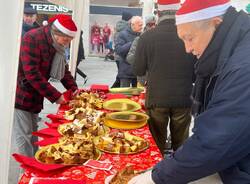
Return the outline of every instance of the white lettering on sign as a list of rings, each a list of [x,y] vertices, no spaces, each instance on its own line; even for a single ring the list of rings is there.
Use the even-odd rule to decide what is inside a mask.
[[[45,11],[48,11],[48,5],[43,5],[43,9],[41,10]]]
[[[35,6],[35,9],[38,11],[42,11],[43,10],[43,6],[38,4]]]
[[[49,12],[50,11],[57,11],[57,9],[55,8],[58,8],[53,5],[48,5]]]
[[[69,9],[59,5],[55,5],[41,4],[32,4],[34,3],[30,4],[32,7],[32,8],[37,10],[38,11],[53,12],[62,12],[66,13],[70,11]]]

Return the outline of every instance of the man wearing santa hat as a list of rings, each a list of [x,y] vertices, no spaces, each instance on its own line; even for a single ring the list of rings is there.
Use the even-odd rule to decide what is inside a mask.
[[[192,88],[193,78],[194,58],[185,52],[185,48],[183,42],[178,37],[175,22],[175,15],[176,11],[180,6],[180,0],[158,0],[158,14],[159,18],[158,24],[155,29],[148,31],[141,35],[136,48],[134,67],[134,73],[139,76],[145,75],[147,73],[146,98],[145,103],[149,117],[149,125],[150,131],[155,141],[163,156],[166,149],[167,131],[168,124],[169,124],[171,137],[171,146],[174,151],[178,149],[189,136],[189,128],[191,120],[191,101],[190,96]]]
[[[248,15],[242,11],[238,12],[231,6],[229,0],[186,0],[176,15],[176,20],[178,35],[184,41],[187,52],[192,53],[199,59],[195,68],[197,76],[192,96],[194,102],[193,107],[193,113],[195,116],[195,125],[193,131],[193,135],[169,158],[165,159],[157,164],[152,171],[147,172],[132,179],[129,184],[149,183],[166,184],[184,184],[212,174],[218,172],[223,183],[228,184],[250,184],[250,95],[249,91],[250,81],[250,19]]]
[[[32,30],[26,33],[22,39],[20,51],[19,65],[16,92],[13,129],[12,136],[12,150],[14,150],[21,154],[28,156],[33,156],[38,148],[33,144],[36,138],[32,136],[32,132],[37,131],[38,123],[39,119],[38,114],[43,108],[44,97],[53,103],[62,104],[66,103],[63,95],[47,81],[51,78],[59,80],[67,90],[77,91],[77,86],[74,79],[68,69],[65,56],[65,49],[70,43],[75,36],[77,31],[77,28],[70,16],[64,15],[58,15],[49,20],[50,24],[37,29]]]

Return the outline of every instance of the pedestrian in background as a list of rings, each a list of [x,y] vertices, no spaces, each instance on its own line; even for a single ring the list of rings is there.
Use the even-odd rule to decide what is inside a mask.
[[[118,21],[116,24],[115,31],[116,29],[114,36],[114,45],[116,45],[118,36],[120,32],[129,26],[129,22],[133,15],[130,13],[125,11],[123,12],[122,13],[122,20]],[[116,63],[117,67],[117,68],[119,71],[119,61],[123,59],[114,51],[114,59]],[[120,80],[118,76],[118,72],[117,73],[116,79],[111,88],[120,87]]]
[[[36,22],[37,18],[37,11],[30,6],[29,4],[25,4],[23,18],[22,32],[22,36],[24,36],[25,33],[33,29],[38,28],[40,27],[38,23]]]
[[[131,65],[133,65],[135,61],[135,55],[136,49],[140,36],[137,36],[134,40],[131,46],[126,58],[128,63]],[[145,17],[145,25],[143,33],[144,32],[145,32],[151,29],[155,28],[156,24],[156,19],[154,15],[149,15]],[[137,83],[138,81],[137,85],[141,86],[145,86],[146,80],[146,75],[144,76],[137,76]]]
[[[82,34],[83,36],[83,31],[81,31],[79,43],[78,53],[77,60],[77,64],[76,68],[75,79],[76,79],[77,72],[84,80],[84,83],[85,85],[88,79],[86,74],[81,70],[80,71],[79,65],[81,61],[85,60],[85,54],[83,45],[83,41]]]
[[[116,43],[115,48],[116,53],[118,54],[120,59],[119,62],[118,76],[120,80],[120,87],[136,87],[137,85],[137,79],[132,70],[132,65],[129,64],[126,59],[128,53],[132,43],[136,37],[140,35],[142,31],[143,26],[143,22],[142,18],[138,16],[134,16],[131,20],[130,24],[126,29],[119,33]]]

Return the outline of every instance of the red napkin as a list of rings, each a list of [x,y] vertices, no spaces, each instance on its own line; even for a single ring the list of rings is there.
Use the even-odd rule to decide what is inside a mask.
[[[36,177],[32,177],[29,183],[30,184],[85,184],[86,182],[82,180],[75,180],[63,178],[46,178]]]
[[[116,94],[108,93],[106,96],[106,100],[117,99],[123,98],[127,98],[127,96],[123,94],[118,93]]]
[[[92,86],[91,84],[90,90],[93,91],[99,91],[108,92],[109,90],[109,86],[107,85],[103,85],[93,84]]]
[[[73,93],[72,90],[68,90],[63,93],[64,98],[66,101],[70,101],[72,98]]]
[[[45,138],[42,140],[35,142],[34,143],[35,145],[40,146],[45,146],[53,144],[58,143],[58,141],[59,137],[53,137],[49,138]]]
[[[63,124],[58,122],[57,123],[55,122],[51,123],[45,122],[45,123],[49,128],[53,128],[57,129],[59,125]]]
[[[46,116],[52,120],[66,120],[63,115],[64,114],[49,114]]]
[[[69,121],[70,120],[66,120],[62,114],[48,114],[47,117],[53,121],[51,122],[64,123],[68,123]]]
[[[65,165],[59,164],[45,164],[38,162],[35,158],[31,157],[28,157],[23,155],[17,154],[16,153],[12,155],[15,159],[17,162],[21,163],[21,167],[25,168],[26,169],[37,171],[42,173],[43,172],[52,172],[57,170],[58,172],[58,169],[61,169],[69,166]]]
[[[57,113],[60,114],[64,114],[64,112],[71,109],[71,106],[70,108],[68,104],[63,104],[59,106],[58,111]]]
[[[58,129],[50,128],[44,128],[46,129],[42,129],[38,131],[34,132],[32,132],[33,135],[45,138],[52,137],[59,137],[61,136],[57,130]]]

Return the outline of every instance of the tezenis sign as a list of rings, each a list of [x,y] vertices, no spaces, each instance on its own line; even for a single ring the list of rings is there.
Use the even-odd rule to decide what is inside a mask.
[[[49,4],[35,3],[30,3],[30,5],[31,7],[39,12],[39,11],[42,12],[48,12],[53,13],[51,12],[58,13],[69,13],[73,12],[69,9],[65,7],[58,5]]]

